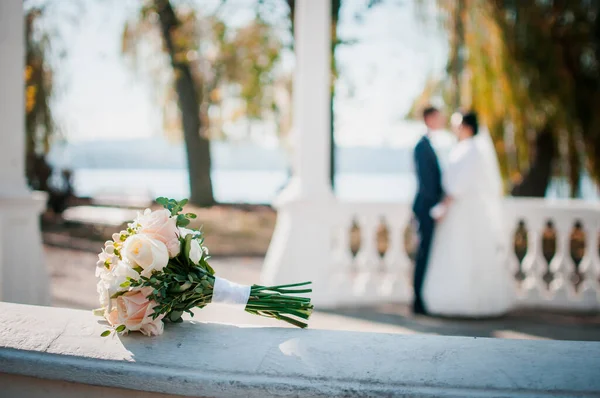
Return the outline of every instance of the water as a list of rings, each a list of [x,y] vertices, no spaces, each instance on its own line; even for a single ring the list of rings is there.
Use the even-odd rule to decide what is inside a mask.
[[[77,195],[87,197],[95,197],[103,195],[130,196],[153,198],[160,196],[183,198],[189,196],[188,175],[186,168],[185,155],[182,145],[169,143],[162,139],[149,140],[84,142],[53,147],[48,159],[57,169],[68,168],[74,171],[74,188]],[[340,199],[349,201],[404,202],[412,200],[416,187],[412,163],[412,144],[399,147],[338,147],[336,151],[336,194]],[[212,179],[215,198],[222,203],[239,203],[262,204],[271,203],[288,181],[288,155],[281,148],[267,148],[247,143],[214,142],[210,144],[213,163]],[[552,198],[565,198],[569,196],[568,184],[564,181],[554,180],[545,195]],[[597,185],[587,176],[582,179],[582,198],[595,200],[599,198]],[[440,161],[444,164],[450,144],[442,142],[437,146]],[[415,132],[414,139],[419,137]]]
[[[131,195],[152,198],[163,196],[178,198],[189,197],[188,174],[186,170],[176,169],[77,169],[74,174],[74,188],[77,195],[87,197],[106,195]],[[283,171],[247,171],[217,170],[212,172],[213,187],[216,200],[222,203],[239,203],[262,204],[271,203],[288,179],[287,173]],[[410,200],[415,193],[415,180],[412,174],[343,173],[336,177],[336,193],[342,200],[395,202]]]

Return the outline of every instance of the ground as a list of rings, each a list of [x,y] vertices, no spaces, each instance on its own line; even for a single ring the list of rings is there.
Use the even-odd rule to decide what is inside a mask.
[[[516,312],[502,318],[490,320],[463,320],[413,316],[406,307],[395,304],[387,304],[371,307],[338,309],[334,311],[317,310],[311,319],[310,327],[317,329],[346,330],[405,334],[424,333],[430,334],[529,339],[600,340],[600,315],[571,315],[534,311]],[[97,255],[91,251],[68,249],[54,245],[45,245],[46,261],[52,281],[53,305],[81,309],[92,309],[98,307],[94,269]],[[240,283],[250,284],[259,280],[262,257],[216,257],[210,262],[220,275]],[[247,324],[269,326],[286,326],[280,322],[216,306],[210,306],[196,312],[195,320],[237,324]]]

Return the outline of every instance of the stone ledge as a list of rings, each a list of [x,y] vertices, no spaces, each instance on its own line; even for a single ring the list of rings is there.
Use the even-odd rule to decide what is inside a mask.
[[[447,397],[490,396],[600,396],[600,343],[488,339],[460,337],[414,336],[273,328],[251,328],[193,322],[167,326],[164,336],[151,338],[135,335],[117,338],[98,336],[106,328],[90,312],[0,303],[0,374],[25,376],[14,380],[30,380],[26,377],[130,390],[199,397],[258,397],[281,396],[296,397],[357,396],[442,396]]]

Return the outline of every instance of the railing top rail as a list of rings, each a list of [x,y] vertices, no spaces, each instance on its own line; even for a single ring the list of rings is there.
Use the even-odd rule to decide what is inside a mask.
[[[276,328],[247,328],[216,324],[188,322],[167,328],[163,336],[155,338],[136,336],[100,338],[103,327],[90,312],[0,303],[0,372],[89,384],[193,396],[222,397],[258,397],[286,395],[299,396],[371,396],[376,394],[434,396],[541,396],[559,393],[564,396],[600,393],[600,379],[596,376],[600,363],[600,343],[588,342],[530,341],[430,336],[413,336]]]

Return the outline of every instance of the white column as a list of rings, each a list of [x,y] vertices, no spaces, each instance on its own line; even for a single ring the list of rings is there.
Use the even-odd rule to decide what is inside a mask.
[[[39,225],[39,215],[45,204],[45,196],[38,194],[33,195],[26,186],[25,177],[24,82],[24,17],[22,0],[2,0],[0,4],[0,186],[0,300],[32,304],[47,304],[49,300],[48,277],[43,261],[43,255]]]
[[[275,202],[278,212],[277,224],[264,264],[262,278],[264,284],[280,284],[308,280],[312,280],[314,284],[313,301],[318,304],[331,304],[334,300],[329,285],[331,258],[331,238],[335,204],[329,181],[330,77],[330,51],[331,7],[330,0],[297,0],[295,12],[295,43],[296,61],[293,90],[293,179]]]

